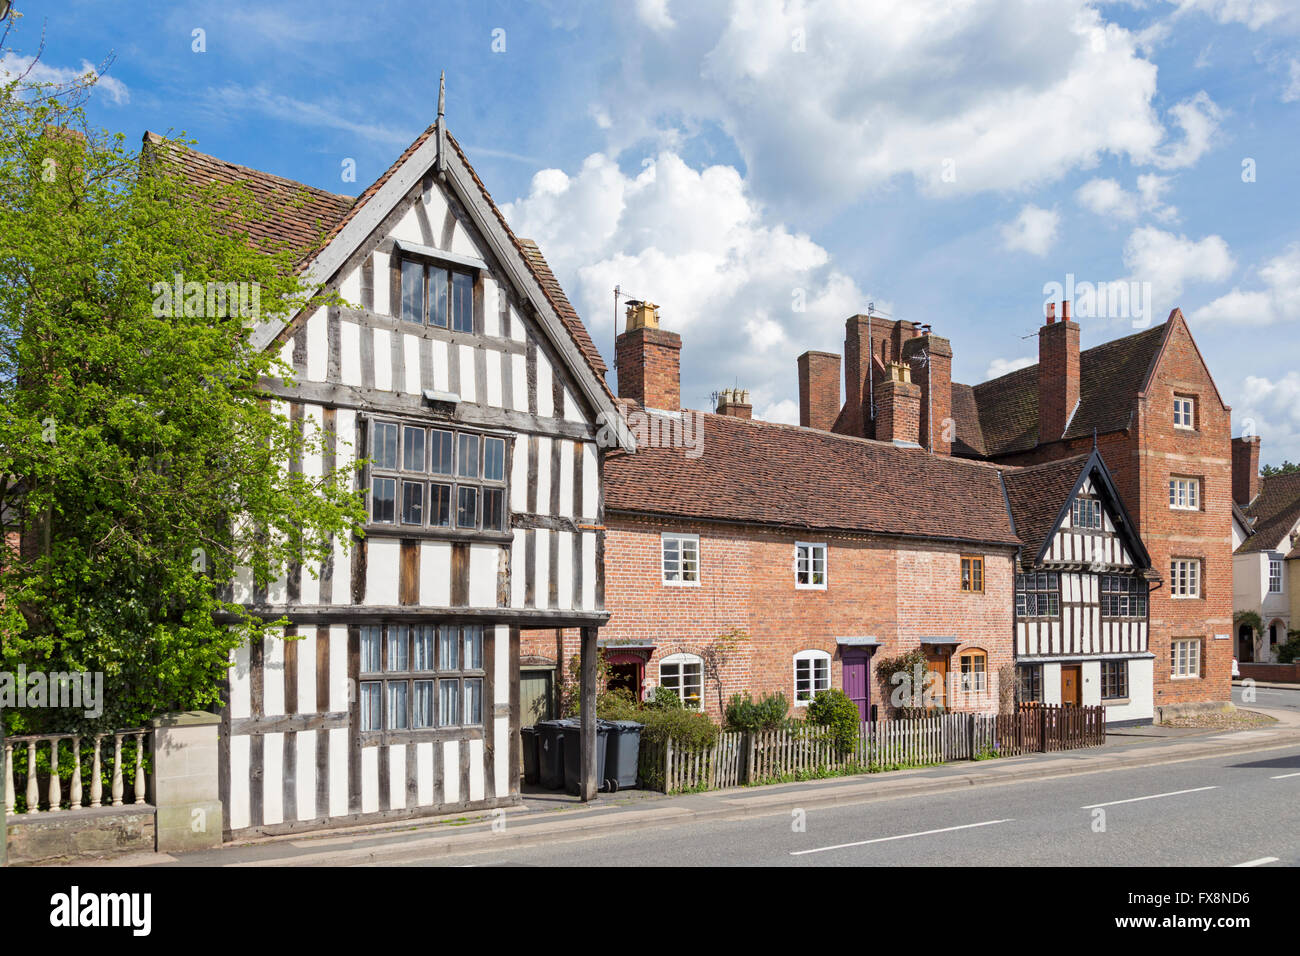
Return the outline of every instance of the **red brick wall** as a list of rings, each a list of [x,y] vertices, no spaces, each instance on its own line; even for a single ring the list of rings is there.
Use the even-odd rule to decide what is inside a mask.
[[[1039,403],[1039,441],[1055,441],[1064,434],[1066,425],[1077,404],[1079,396],[1079,370],[1080,326],[1070,320],[1043,325],[1039,331],[1038,395]]]
[[[678,334],[660,329],[644,327],[618,335],[616,342],[616,363],[618,371],[618,393],[620,398],[629,398],[640,402],[644,407],[672,411],[680,410],[680,363],[681,339]]]
[[[1252,679],[1258,681],[1300,683],[1300,663],[1283,664],[1238,663],[1241,679]]]
[[[831,430],[840,411],[840,356],[832,353],[810,351],[798,356],[800,426]]]
[[[986,583],[984,594],[960,593],[960,556],[973,552],[954,546],[860,537],[814,535],[807,538],[762,529],[614,518],[606,537],[606,606],[612,615],[600,638],[655,643],[646,675],[652,685],[658,683],[657,661],[679,650],[698,654],[724,632],[739,627],[749,636],[723,672],[722,700],[745,690],[755,695],[780,691],[793,702],[793,654],[815,648],[831,653],[831,686],[843,687],[837,637],[876,637],[882,644],[875,658],[891,657],[920,645],[922,637],[958,637],[961,641],[953,656],[953,672],[962,651],[976,647],[987,652],[990,678],[1012,660],[1013,569],[1010,551],[983,552]],[[660,534],[665,530],[700,534],[701,584],[697,587],[674,587],[661,584]],[[824,541],[829,545],[826,590],[796,590],[793,569],[795,540]],[[554,632],[524,632],[522,653],[554,658]],[[718,717],[718,688],[710,683],[705,689],[706,709]],[[577,632],[565,635],[564,660],[578,653]],[[888,689],[873,678],[872,702],[882,704]]]
[[[1261,483],[1259,464],[1260,441],[1259,436],[1232,438],[1232,478],[1233,496],[1238,505],[1244,508],[1257,496]]]
[[[919,442],[921,415],[921,389],[913,383],[890,380],[876,384],[877,413],[875,427],[876,439],[883,441],[903,441],[915,443]]]
[[[1146,396],[1139,399],[1136,438],[1140,456],[1142,509],[1137,521],[1142,538],[1165,584],[1150,601],[1151,649],[1156,654],[1155,705],[1230,699],[1230,668],[1233,655],[1231,521],[1232,488],[1230,411],[1219,399],[1210,376],[1181,317],[1172,320],[1169,339]],[[1198,679],[1170,679],[1169,641],[1184,637],[1202,637],[1202,676]],[[1170,557],[1200,558],[1202,562],[1201,598],[1171,599],[1168,582]],[[1194,512],[1171,510],[1168,504],[1168,482],[1171,475],[1201,478],[1201,508]],[[1197,429],[1190,431],[1173,428],[1173,395],[1195,396]],[[1231,635],[1225,640],[1215,640],[1215,633]]]
[[[952,419],[952,382],[951,377],[952,349],[948,339],[929,334],[904,342],[904,355],[912,371],[912,379],[921,389],[920,410],[919,443],[928,449],[933,441],[933,453],[947,455],[951,453],[951,439],[955,434],[955,427],[951,427]],[[925,351],[927,358],[925,362],[910,362],[911,357],[921,351]]]

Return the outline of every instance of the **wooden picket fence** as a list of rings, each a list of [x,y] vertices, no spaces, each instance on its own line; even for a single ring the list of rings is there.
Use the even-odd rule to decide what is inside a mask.
[[[913,719],[861,723],[857,745],[850,753],[840,753],[826,728],[802,724],[779,730],[721,733],[710,748],[691,748],[642,740],[640,756],[641,786],[668,793],[721,788],[856,767],[878,769],[902,766],[925,766],[989,756],[1014,756],[1034,752],[1049,752],[1103,745],[1105,738],[1104,707],[1039,706],[1012,714],[984,715],[956,713]]]

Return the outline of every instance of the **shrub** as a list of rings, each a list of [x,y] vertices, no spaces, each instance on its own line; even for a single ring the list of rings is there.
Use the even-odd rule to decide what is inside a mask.
[[[728,730],[753,732],[763,730],[775,730],[785,725],[790,704],[784,694],[778,693],[761,696],[758,701],[754,701],[748,693],[733,695],[725,710],[724,723]]]
[[[1277,657],[1279,663],[1289,663],[1300,661],[1300,631],[1288,631],[1288,641],[1278,646]]]
[[[720,729],[704,712],[688,710],[680,706],[674,707],[647,707],[642,709],[636,719],[644,723],[643,738],[654,743],[663,743],[671,739],[674,745],[693,749],[710,747],[716,740]]]
[[[685,708],[676,692],[669,688],[657,685],[653,694],[645,704],[645,708],[656,710],[680,710]]]
[[[601,693],[597,696],[597,718],[612,720],[641,720],[641,709],[633,692],[626,688],[619,688]]]
[[[836,747],[841,755],[852,752],[857,746],[859,727],[861,718],[857,706],[841,689],[830,689],[818,692],[808,706],[807,720],[809,723],[829,727]]]
[[[876,665],[876,672],[884,684],[888,703],[895,716],[907,719],[926,716],[927,712],[924,681],[929,670],[929,663],[922,648],[918,648],[894,658],[881,659]],[[917,686],[918,677],[922,682],[921,686]]]

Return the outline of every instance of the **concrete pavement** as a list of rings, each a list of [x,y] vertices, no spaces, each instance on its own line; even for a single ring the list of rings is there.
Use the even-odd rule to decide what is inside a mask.
[[[508,811],[414,823],[378,825],[312,835],[279,837],[185,855],[145,854],[115,859],[109,865],[197,865],[201,866],[356,865],[426,861],[453,854],[555,844],[597,836],[622,838],[631,830],[718,824],[787,813],[792,809],[827,809],[909,797],[908,804],[928,806],[955,793],[1091,774],[1116,772],[1300,746],[1300,710],[1253,708],[1278,720],[1267,728],[1233,732],[1153,730],[1156,735],[1116,733],[1103,748],[976,762],[963,762],[930,768],[773,786],[734,789],[674,797],[632,791],[585,805],[555,802],[553,797]]]

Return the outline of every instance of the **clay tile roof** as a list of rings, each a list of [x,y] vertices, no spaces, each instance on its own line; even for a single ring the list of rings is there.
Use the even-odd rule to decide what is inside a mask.
[[[1056,523],[1090,455],[1087,454],[1024,468],[1009,469],[1003,474],[1017,534],[1026,546],[1021,558],[1027,567],[1032,565]]]
[[[1284,538],[1300,518],[1300,472],[1263,477],[1260,492],[1245,510],[1246,515],[1253,520],[1252,528],[1254,532],[1238,549],[1238,554],[1283,549],[1290,551],[1291,543]]]
[[[928,454],[923,450],[814,430],[705,413],[691,418],[702,423],[698,458],[682,448],[639,446],[634,456],[615,452],[606,459],[605,494],[608,509],[615,511],[812,530],[869,533],[1014,546],[1020,543],[1012,530],[997,468],[981,463]],[[666,429],[672,418],[656,416],[659,427]]]
[[[979,411],[972,387],[958,383],[952,383],[952,413],[956,426],[956,436],[953,450],[953,454],[984,457],[988,454],[979,417]]]
[[[301,264],[323,245],[322,237],[328,237],[337,223],[351,214],[355,201],[350,197],[331,193],[285,178],[226,161],[164,139],[156,134],[145,133],[146,149],[170,145],[170,154],[185,179],[200,186],[218,183],[242,185],[265,214],[263,218],[245,222],[245,228],[254,242],[286,246],[294,251]]]
[[[322,191],[288,179],[221,160],[171,143],[183,176],[199,185],[215,181],[243,183],[270,214],[265,220],[248,224],[251,236],[286,243],[299,252],[299,268],[306,268],[312,255],[336,237],[348,223],[436,130],[436,126],[427,127],[374,182],[355,199]],[[563,291],[535,242],[517,238],[453,136],[448,132],[446,141],[461,159],[488,206],[519,253],[608,396],[613,397],[605,380],[607,367],[581,319]],[[146,145],[157,146],[167,141],[155,134],[145,133]]]
[[[1120,430],[1128,426],[1136,394],[1140,391],[1159,352],[1168,329],[1167,323],[1080,352],[1080,400],[1064,437],[1074,438]],[[1038,443],[1038,368],[1037,363],[972,387],[980,431],[976,433],[969,415],[965,416],[971,431],[963,434],[963,418],[958,407],[958,385],[954,384],[954,416],[958,432],[958,441],[978,451],[977,441],[985,445],[984,455],[994,456],[1033,449]]]

